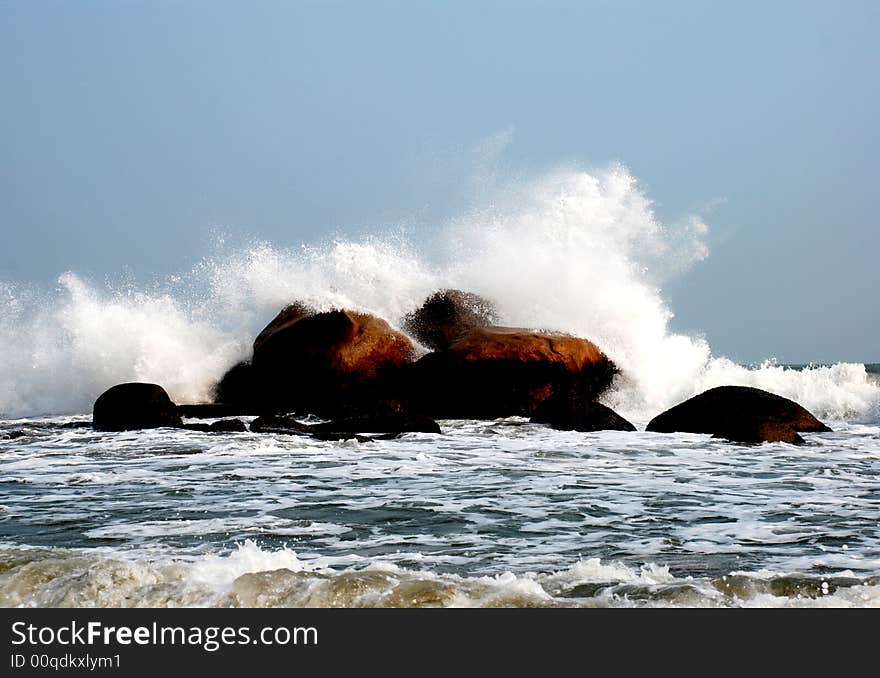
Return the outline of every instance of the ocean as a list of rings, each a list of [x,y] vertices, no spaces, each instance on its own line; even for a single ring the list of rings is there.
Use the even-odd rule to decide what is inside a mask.
[[[695,216],[664,225],[625,167],[598,171],[559,170],[529,183],[493,206],[454,219],[423,249],[404,233],[385,233],[292,249],[256,242],[218,249],[185,274],[149,281],[95,281],[68,271],[51,290],[6,280],[0,289],[0,606],[404,606],[679,606],[879,606],[880,602],[880,387],[877,366],[849,362],[791,367],[772,361],[746,366],[714,353],[705,337],[675,333],[661,285],[707,255],[705,224]],[[72,424],[89,422],[93,399],[115,382],[146,381],[162,384],[176,402],[205,402],[223,371],[246,356],[254,336],[284,305],[298,299],[319,308],[345,307],[371,311],[395,324],[432,292],[451,285],[491,298],[506,325],[566,331],[596,341],[622,370],[602,400],[634,423],[639,432],[558,432],[522,419],[440,421],[442,434],[406,434],[394,440],[328,442],[276,434],[202,432],[166,429],[108,434]],[[649,418],[693,395],[723,383],[755,386],[794,399],[832,427],[832,433],[804,434],[807,444],[738,445],[695,434],[646,434]]]

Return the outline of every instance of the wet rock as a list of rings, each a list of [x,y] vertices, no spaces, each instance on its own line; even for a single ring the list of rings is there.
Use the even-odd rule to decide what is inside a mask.
[[[408,370],[408,385],[411,397],[419,410],[433,417],[487,419],[508,416],[531,416],[539,403],[555,392],[576,388],[587,399],[595,399],[611,382],[617,369],[600,349],[588,340],[567,335],[532,331],[520,328],[484,327],[469,330],[452,343],[447,350],[435,352],[423,357]]]
[[[534,423],[549,424],[551,428],[559,430],[590,432],[603,430],[636,431],[635,426],[608,407],[600,403],[588,400],[575,392],[568,391],[551,395],[538,405],[530,421]]]
[[[217,403],[219,404],[190,404],[178,405],[178,411],[182,417],[191,418],[209,418],[213,419],[258,413],[238,406]]]
[[[180,426],[180,428],[187,430],[203,432],[211,432],[210,424],[200,423],[185,423]]]
[[[254,341],[253,346],[253,352],[255,353],[261,350],[266,341],[275,334],[288,328],[303,318],[311,316],[315,314],[315,310],[300,302],[293,302],[281,310],[278,314],[258,335]]]
[[[213,432],[246,432],[247,428],[244,422],[238,419],[223,419],[212,423],[209,429]]]
[[[126,383],[114,386],[103,393],[96,401],[93,408],[93,423],[95,430],[116,431],[182,426],[182,421],[176,406],[161,386],[149,383]]]
[[[210,424],[200,423],[187,423],[182,425],[183,429],[205,432],[247,432],[247,427],[241,420],[235,419],[225,419],[219,420]]]
[[[250,361],[241,361],[228,370],[214,387],[213,399],[216,406],[221,406],[234,414],[257,413],[261,410],[259,385],[256,373]],[[210,417],[215,415],[204,413],[209,411],[202,406],[185,405],[185,416],[197,417],[201,416]],[[201,408],[203,413],[197,412]]]
[[[491,302],[478,295],[454,289],[440,290],[427,299],[419,309],[405,316],[403,323],[404,329],[426,347],[435,351],[445,350],[465,332],[475,328],[495,325],[499,320],[497,312]]]
[[[783,442],[797,445],[806,443],[790,424],[776,421],[759,421],[757,422],[743,422],[732,428],[726,430],[722,429],[712,434],[713,438],[725,439],[732,442],[757,444],[764,442]]]
[[[415,414],[386,414],[383,415],[350,417],[312,425],[311,429],[318,433],[394,433],[399,434],[409,432],[442,433],[438,423],[427,416]]]
[[[647,430],[657,432],[684,432],[703,433],[737,442],[753,443],[781,441],[799,444],[804,442],[797,432],[826,432],[831,430],[803,407],[791,400],[756,388],[737,386],[724,386],[711,389],[676,406],[656,417],[648,425]]]
[[[250,431],[258,433],[269,433],[299,435],[312,435],[311,425],[304,424],[289,416],[273,415],[265,415],[257,418],[250,423]]]
[[[373,315],[345,310],[337,310],[292,318],[264,335],[254,354],[252,363],[260,407],[285,411],[306,411],[320,414],[345,412],[354,403],[379,399],[393,388],[395,371],[412,362],[415,356],[414,346],[406,336],[396,331],[385,321]]]

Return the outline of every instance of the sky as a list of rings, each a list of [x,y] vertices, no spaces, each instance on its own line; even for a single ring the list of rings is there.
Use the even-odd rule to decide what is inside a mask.
[[[67,269],[98,277],[126,271],[139,278],[185,271],[205,256],[217,232],[290,246],[403,220],[438,224],[459,211],[473,150],[487,139],[510,132],[503,163],[521,172],[536,172],[565,163],[597,168],[619,160],[631,169],[663,220],[704,211],[711,256],[663,290],[675,312],[674,329],[703,332],[717,352],[748,362],[775,355],[781,362],[880,361],[875,293],[880,286],[877,160],[880,155],[880,4],[873,0],[741,2],[699,0],[558,2],[178,2],[0,1],[0,278],[48,284]]]

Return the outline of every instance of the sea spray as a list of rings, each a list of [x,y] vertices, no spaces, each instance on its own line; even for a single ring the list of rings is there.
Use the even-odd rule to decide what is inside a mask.
[[[376,313],[394,324],[438,287],[455,286],[493,299],[506,324],[569,332],[595,340],[622,369],[605,401],[637,424],[681,400],[718,384],[755,385],[797,400],[824,419],[872,419],[877,416],[878,390],[861,365],[844,364],[795,372],[769,363],[750,369],[713,355],[705,339],[673,333],[668,329],[672,313],[661,294],[661,285],[707,255],[705,223],[694,215],[670,224],[660,223],[649,200],[626,168],[616,164],[601,171],[560,169],[533,180],[487,189],[484,202],[449,222],[438,235],[436,251],[426,252],[400,236],[372,236],[286,250],[263,242],[203,259],[190,272],[145,289],[132,285],[97,285],[72,272],[61,275],[55,292],[40,292],[10,283],[0,289],[0,413],[6,417],[53,413],[86,412],[103,389],[126,380],[152,381],[162,384],[176,401],[205,401],[213,385],[230,365],[248,356],[254,335],[283,305],[298,299],[322,309],[347,307]]]

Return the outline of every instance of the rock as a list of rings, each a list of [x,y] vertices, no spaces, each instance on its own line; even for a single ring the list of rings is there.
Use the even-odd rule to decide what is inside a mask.
[[[298,317],[280,325],[273,331],[265,333],[254,353],[252,365],[257,386],[259,406],[276,410],[300,410],[317,413],[333,413],[344,411],[355,403],[377,399],[391,389],[395,371],[413,362],[415,355],[414,345],[406,336],[392,329],[386,321],[372,315],[345,310],[337,310]]]
[[[319,433],[401,433],[409,432],[442,433],[438,423],[427,416],[414,414],[388,414],[384,415],[349,417],[310,426],[312,430]]]
[[[209,428],[211,432],[246,432],[247,428],[244,422],[238,419],[222,419],[212,423]]]
[[[588,432],[604,430],[635,431],[635,426],[608,407],[600,403],[588,400],[571,391],[567,391],[551,395],[539,404],[531,418],[531,422],[536,423],[549,424],[551,428],[558,430]]]
[[[565,335],[502,327],[484,327],[469,330],[452,343],[448,349],[425,355],[409,369],[407,384],[416,407],[428,415],[439,418],[467,418],[488,419],[507,416],[530,416],[541,402],[554,392],[575,389],[587,399],[595,399],[610,383],[617,370],[612,362],[592,343],[584,339]]]
[[[765,421],[763,422],[745,422],[734,428],[713,433],[713,438],[721,438],[733,442],[745,443],[782,442],[798,445],[805,443],[804,439],[797,433],[791,425],[775,421]]]
[[[187,430],[197,431],[202,432],[210,432],[211,428],[210,424],[200,423],[183,423],[180,428]]]
[[[103,393],[96,401],[93,408],[93,425],[96,430],[117,431],[182,426],[182,421],[176,406],[162,387],[155,384],[145,383],[124,383],[112,387]]]
[[[275,415],[265,415],[257,418],[251,422],[250,431],[258,433],[275,433],[301,435],[312,435],[311,426],[300,422],[291,417]]]
[[[322,440],[356,439],[362,442],[374,440],[395,438],[406,432],[442,433],[434,420],[399,407],[398,403],[379,402],[374,413],[366,414],[314,424],[304,424],[289,416],[268,415],[259,417],[253,421],[250,428],[251,432],[300,435],[307,435]],[[382,434],[368,437],[359,434]]]
[[[219,420],[210,424],[200,423],[186,423],[181,426],[185,429],[206,432],[247,432],[247,427],[241,420],[235,419],[228,420]]]
[[[427,299],[419,309],[405,316],[403,323],[404,330],[417,339],[421,344],[434,351],[445,350],[466,331],[479,327],[495,325],[499,319],[493,305],[487,300],[475,294],[453,289],[448,289],[437,292]]]
[[[315,310],[300,302],[295,302],[283,308],[278,314],[258,335],[253,344],[253,352],[255,353],[262,348],[263,344],[274,334],[294,324],[304,318],[315,314]]]
[[[232,410],[236,410],[236,414],[259,412],[260,408],[259,386],[255,372],[249,360],[238,363],[228,370],[214,388],[213,398],[215,404],[220,404]],[[198,414],[187,414],[184,416],[201,416]],[[196,407],[187,405],[187,409]],[[214,415],[204,415],[209,417]]]
[[[723,386],[711,389],[686,401],[655,417],[645,430],[657,432],[688,432],[709,434],[734,441],[751,443],[777,441],[791,442],[798,445],[804,441],[796,432],[826,432],[832,430],[794,401],[756,388],[736,386]]]
[[[182,417],[191,418],[215,418],[237,416],[257,413],[255,411],[240,407],[226,404],[211,403],[209,404],[178,404],[178,412]]]

